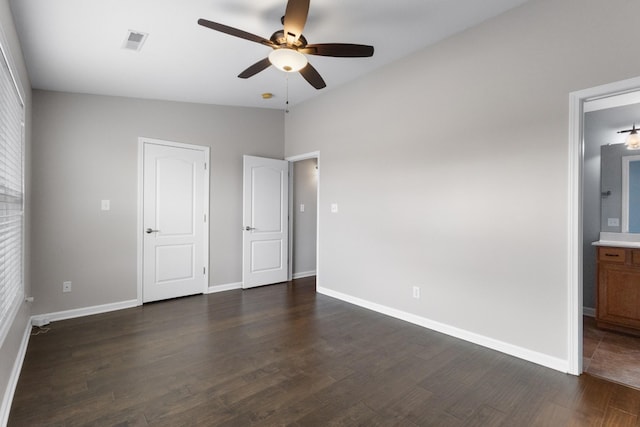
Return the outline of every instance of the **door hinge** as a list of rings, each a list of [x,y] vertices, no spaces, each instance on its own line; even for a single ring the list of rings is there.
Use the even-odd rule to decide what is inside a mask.
[[[205,161],[204,165],[204,169],[207,170],[207,164]]]
[[[203,267],[203,275],[206,275],[206,267]]]
[[[204,214],[204,222],[208,221],[207,220],[206,214]]]

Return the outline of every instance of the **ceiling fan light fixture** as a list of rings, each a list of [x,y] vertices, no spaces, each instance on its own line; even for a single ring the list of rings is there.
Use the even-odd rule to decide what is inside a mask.
[[[307,58],[301,53],[295,50],[288,48],[280,48],[272,51],[268,57],[271,64],[282,71],[289,72],[296,72],[307,66]]]

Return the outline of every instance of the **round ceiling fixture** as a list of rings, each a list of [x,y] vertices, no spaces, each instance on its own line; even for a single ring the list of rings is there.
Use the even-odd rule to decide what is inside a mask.
[[[307,64],[307,58],[301,53],[295,50],[287,48],[280,48],[272,51],[268,56],[270,63],[282,71],[289,72],[297,72],[304,68]]]

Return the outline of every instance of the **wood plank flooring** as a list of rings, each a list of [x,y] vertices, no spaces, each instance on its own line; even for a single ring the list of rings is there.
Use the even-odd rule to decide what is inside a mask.
[[[244,291],[239,290],[149,304],[132,309],[53,323],[49,332],[31,337],[9,419],[9,426],[247,426],[251,425],[344,426],[640,426],[640,391],[588,376],[570,376],[335,300],[315,293],[313,277],[288,283]]]

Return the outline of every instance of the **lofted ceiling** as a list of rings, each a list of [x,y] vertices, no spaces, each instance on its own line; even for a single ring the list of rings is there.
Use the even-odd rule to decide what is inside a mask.
[[[315,90],[298,73],[288,74],[271,67],[247,80],[237,78],[238,74],[250,65],[267,56],[271,48],[237,38],[197,25],[199,17],[231,26],[267,38],[282,27],[280,19],[286,9],[286,0],[119,0],[99,1],[77,0],[11,0],[11,6],[33,88],[49,90],[227,105],[284,109],[288,86],[290,104],[294,105],[330,90],[373,70],[524,3],[527,0],[312,0],[304,35],[310,43],[353,43],[374,45],[376,54],[371,58],[337,58],[309,56],[310,61],[327,83],[327,89]],[[129,29],[150,34],[140,52],[122,49]],[[274,93],[273,99],[265,100],[260,95],[265,92]]]

